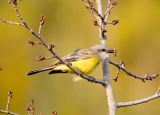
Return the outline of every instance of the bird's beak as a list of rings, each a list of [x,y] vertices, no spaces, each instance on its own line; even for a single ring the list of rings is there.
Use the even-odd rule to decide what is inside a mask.
[[[118,52],[114,49],[105,49],[104,53],[105,52],[110,53],[116,53]]]

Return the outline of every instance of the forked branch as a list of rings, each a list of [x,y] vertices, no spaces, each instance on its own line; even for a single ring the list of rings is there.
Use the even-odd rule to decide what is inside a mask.
[[[36,33],[25,21],[21,15],[18,9],[17,4],[17,0],[12,0],[11,3],[15,9],[16,12],[21,21],[22,24],[19,24],[23,26],[31,32],[34,36],[40,40],[43,46],[47,48],[50,52],[51,54],[52,52],[53,56],[62,62],[66,65],[73,71],[78,75],[83,78],[89,81],[90,82],[97,83],[102,85],[104,86],[107,84],[103,81],[105,80],[96,79],[90,76],[87,76],[85,75],[81,72],[74,68],[73,68],[71,64],[64,60],[53,50],[54,46],[55,45],[50,44],[52,45],[48,45],[41,36],[41,34],[40,36],[42,26],[44,23],[44,21],[45,17],[41,17],[39,31],[39,33]],[[7,23],[8,21],[6,20],[5,22]],[[4,22],[3,19],[2,21]],[[11,22],[10,24],[12,24]]]
[[[120,64],[114,62],[110,60],[109,59],[109,63],[115,66],[119,69],[123,71],[128,75],[134,78],[142,80],[144,82],[147,80],[151,80],[155,79],[160,75],[158,74],[154,74],[151,76],[148,75],[148,72],[144,77],[136,75],[128,71],[125,67]]]
[[[9,110],[10,103],[13,95],[13,93],[14,92],[10,91],[8,93],[8,98],[6,108],[5,110],[0,110],[0,113],[3,113],[11,115],[19,115],[19,114],[12,112]]]

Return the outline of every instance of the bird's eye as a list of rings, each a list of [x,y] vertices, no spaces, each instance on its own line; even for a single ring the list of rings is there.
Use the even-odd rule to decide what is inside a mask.
[[[105,49],[100,49],[97,51],[104,52],[107,50]]]
[[[107,49],[102,49],[103,52],[107,51],[105,50]]]

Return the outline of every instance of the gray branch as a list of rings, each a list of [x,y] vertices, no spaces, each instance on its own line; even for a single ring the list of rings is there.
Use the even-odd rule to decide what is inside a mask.
[[[101,57],[102,61],[103,74],[103,78],[106,82],[107,83],[105,87],[104,88],[106,95],[108,103],[108,107],[109,111],[108,114],[111,115],[115,115],[116,113],[116,103],[114,99],[113,91],[112,90],[112,86],[110,78],[109,65],[109,57],[108,53],[105,57]],[[107,35],[105,30],[104,32],[105,28],[105,23],[103,19],[101,18],[100,17],[98,21],[100,26],[99,31],[99,36],[101,44],[105,46],[106,49],[107,47]],[[98,11],[101,16],[103,16],[102,0],[96,0],[97,4]],[[110,2],[111,4],[110,0],[108,0],[108,6],[110,6]]]
[[[123,66],[121,66],[121,65],[110,60],[109,59],[109,63],[113,65],[122,70],[128,75],[141,80],[145,82],[145,80],[151,80],[156,78],[160,75],[159,74],[155,74],[151,76],[150,77],[147,73],[144,77],[136,75],[130,72]]]
[[[0,110],[0,113],[3,113],[11,115],[19,115],[19,114],[8,111],[4,110]]]
[[[146,103],[147,102],[157,98],[160,97],[160,93],[157,93],[153,95],[142,99],[133,101],[125,102],[118,102],[116,105],[117,108],[130,106],[137,105],[142,103]]]

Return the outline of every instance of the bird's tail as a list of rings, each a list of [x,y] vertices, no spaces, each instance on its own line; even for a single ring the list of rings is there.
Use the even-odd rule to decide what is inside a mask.
[[[53,67],[48,67],[44,68],[35,70],[33,70],[27,73],[26,76],[32,75],[37,73],[49,70],[53,69]]]

